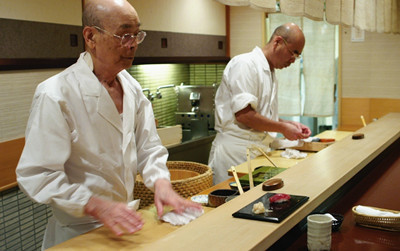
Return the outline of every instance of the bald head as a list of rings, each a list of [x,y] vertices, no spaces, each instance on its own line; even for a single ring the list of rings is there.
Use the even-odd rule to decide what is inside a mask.
[[[305,38],[303,33],[299,26],[293,23],[286,23],[277,27],[273,33],[269,42],[269,43],[272,42],[275,37],[280,36],[284,38],[288,43],[297,43],[299,42],[304,44],[305,42]]]
[[[302,52],[305,44],[305,38],[303,33],[299,26],[293,23],[286,23],[276,28],[271,37],[269,41],[263,48],[263,52],[267,59],[270,65],[271,69],[279,69],[286,68],[296,60]]]
[[[97,26],[103,28],[106,24],[110,22],[117,17],[123,15],[133,15],[137,16],[136,10],[133,7],[128,1],[124,0],[86,0],[85,3],[82,19],[83,26]]]

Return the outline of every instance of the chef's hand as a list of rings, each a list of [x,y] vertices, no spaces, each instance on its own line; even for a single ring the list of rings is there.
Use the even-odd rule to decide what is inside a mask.
[[[311,134],[311,130],[306,126],[298,122],[292,121],[285,121],[284,124],[285,124],[284,129],[282,133],[287,139],[292,140],[303,139],[308,138]]]
[[[301,137],[302,139],[307,138],[311,135],[311,130],[305,125],[299,122],[293,121],[287,121],[287,122],[292,124],[294,125],[301,130]]]
[[[105,200],[94,196],[92,196],[89,200],[84,209],[85,214],[92,216],[97,219],[101,222],[114,233],[118,236],[120,236],[126,233],[132,234],[142,229],[144,223],[140,215],[136,212],[128,208],[126,204],[123,203]]]
[[[154,187],[155,189],[155,195],[154,200],[157,211],[158,216],[162,218],[163,212],[163,206],[171,206],[175,212],[179,213],[183,213],[186,208],[194,208],[200,210],[202,209],[201,205],[192,201],[183,198],[173,190],[171,183],[165,179],[158,179],[155,183]]]

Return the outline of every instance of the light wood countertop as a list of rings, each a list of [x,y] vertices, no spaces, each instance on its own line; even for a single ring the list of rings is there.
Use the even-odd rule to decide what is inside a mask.
[[[101,228],[75,238],[52,248],[52,250],[70,249],[93,250],[125,250],[129,249],[142,250],[161,250],[168,247],[174,250],[218,250],[222,249],[231,250],[265,250],[292,228],[363,168],[391,144],[400,137],[400,113],[390,113],[356,132],[365,134],[365,138],[361,140],[353,140],[349,135],[334,144],[300,162],[276,176],[284,180],[285,187],[274,191],[296,195],[304,195],[311,199],[280,223],[262,222],[231,217],[233,213],[265,194],[260,185],[215,209],[211,210],[192,222],[171,232],[160,239],[150,237],[161,232],[160,223],[155,221],[156,228],[150,229],[151,224],[136,234],[118,239],[112,236],[108,230]],[[146,241],[142,238],[151,238]]]
[[[289,159],[281,157],[281,153],[285,150],[276,150],[268,153],[269,158],[279,167],[284,168],[288,168],[293,166],[317,153],[313,152],[307,152],[307,157],[302,159]],[[336,142],[335,143],[351,135],[353,133],[349,131],[342,131],[328,130],[316,135],[316,137],[323,138],[334,138]],[[259,156],[251,160],[251,166],[252,170],[260,166],[274,166],[265,156]],[[244,176],[242,175],[248,174],[248,166],[247,161],[235,167],[236,170],[239,177]],[[228,170],[229,175],[233,176],[231,169]]]

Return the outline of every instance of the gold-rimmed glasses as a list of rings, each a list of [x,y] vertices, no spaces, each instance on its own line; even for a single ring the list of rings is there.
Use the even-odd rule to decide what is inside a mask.
[[[282,39],[286,47],[291,54],[295,59],[297,59],[301,58],[301,55],[297,50],[293,51],[290,49],[289,50],[288,43],[282,36]]]
[[[146,36],[146,32],[144,31],[139,31],[136,35],[129,33],[127,33],[121,36],[114,34],[113,34],[108,31],[97,26],[92,26],[98,30],[106,33],[121,40],[121,46],[126,47],[131,47],[131,45],[135,42],[138,44],[142,43]]]

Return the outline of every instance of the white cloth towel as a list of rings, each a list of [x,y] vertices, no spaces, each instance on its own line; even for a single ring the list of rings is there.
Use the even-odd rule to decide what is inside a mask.
[[[188,208],[181,214],[179,214],[172,211],[165,214],[161,217],[162,220],[171,224],[175,226],[178,225],[186,225],[186,224],[202,215],[205,211],[203,209],[199,210],[190,208]]]
[[[386,216],[393,217],[400,217],[400,213],[397,213],[387,212],[372,208],[367,206],[362,206],[360,205],[356,207],[356,211],[359,213],[366,215],[373,216],[381,216],[388,217]]]
[[[127,206],[130,210],[137,211],[139,209],[140,199],[139,199],[132,201],[127,204]]]
[[[288,159],[299,159],[307,157],[307,153],[303,153],[297,150],[293,149],[286,149],[285,151],[281,153],[281,156]]]

